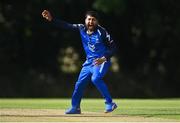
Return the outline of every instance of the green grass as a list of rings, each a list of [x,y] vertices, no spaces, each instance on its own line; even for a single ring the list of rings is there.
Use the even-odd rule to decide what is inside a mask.
[[[180,121],[180,99],[116,99],[114,100],[117,104],[119,108],[112,113],[115,115],[135,116],[151,117],[160,118],[170,119],[174,119]],[[70,106],[71,100],[69,99],[0,99],[0,109],[60,109],[64,110]],[[104,110],[104,100],[100,99],[83,99],[81,109],[82,107],[82,111],[97,112],[103,112]]]

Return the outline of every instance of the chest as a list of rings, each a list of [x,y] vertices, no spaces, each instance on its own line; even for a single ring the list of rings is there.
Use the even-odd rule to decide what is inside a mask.
[[[89,35],[85,32],[81,32],[81,35],[83,43],[88,43],[93,44],[102,43],[102,39],[101,35],[97,34],[99,33],[94,33],[90,35]]]

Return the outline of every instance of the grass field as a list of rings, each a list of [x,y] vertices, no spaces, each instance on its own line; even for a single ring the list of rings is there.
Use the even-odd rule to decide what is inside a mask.
[[[130,122],[134,121],[138,122],[143,121],[167,122],[176,121],[180,122],[180,99],[115,99],[114,101],[117,103],[118,107],[114,112],[106,114],[102,112],[104,112],[104,101],[101,99],[83,99],[81,109],[83,114],[77,115],[64,115],[64,111],[70,106],[70,99],[0,99],[0,122],[18,122],[22,121],[29,122],[66,122],[104,122],[102,121],[111,122],[117,122],[122,121],[122,122],[126,121]]]

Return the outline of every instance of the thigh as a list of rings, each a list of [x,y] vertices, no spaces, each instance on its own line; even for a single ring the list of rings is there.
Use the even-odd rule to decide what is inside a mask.
[[[85,66],[81,69],[78,79],[77,83],[78,82],[85,82],[90,81],[91,74],[90,69],[90,67],[89,66]]]
[[[93,75],[94,77],[95,75],[100,77],[104,77],[104,76],[107,72],[111,64],[110,61],[109,61],[102,63],[102,64],[97,66],[93,66],[92,71],[91,71]]]

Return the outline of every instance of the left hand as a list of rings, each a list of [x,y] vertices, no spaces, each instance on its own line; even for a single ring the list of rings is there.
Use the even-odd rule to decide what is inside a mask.
[[[95,59],[94,61],[94,65],[96,65],[96,66],[100,65],[107,60],[106,59],[103,55],[103,57]]]

